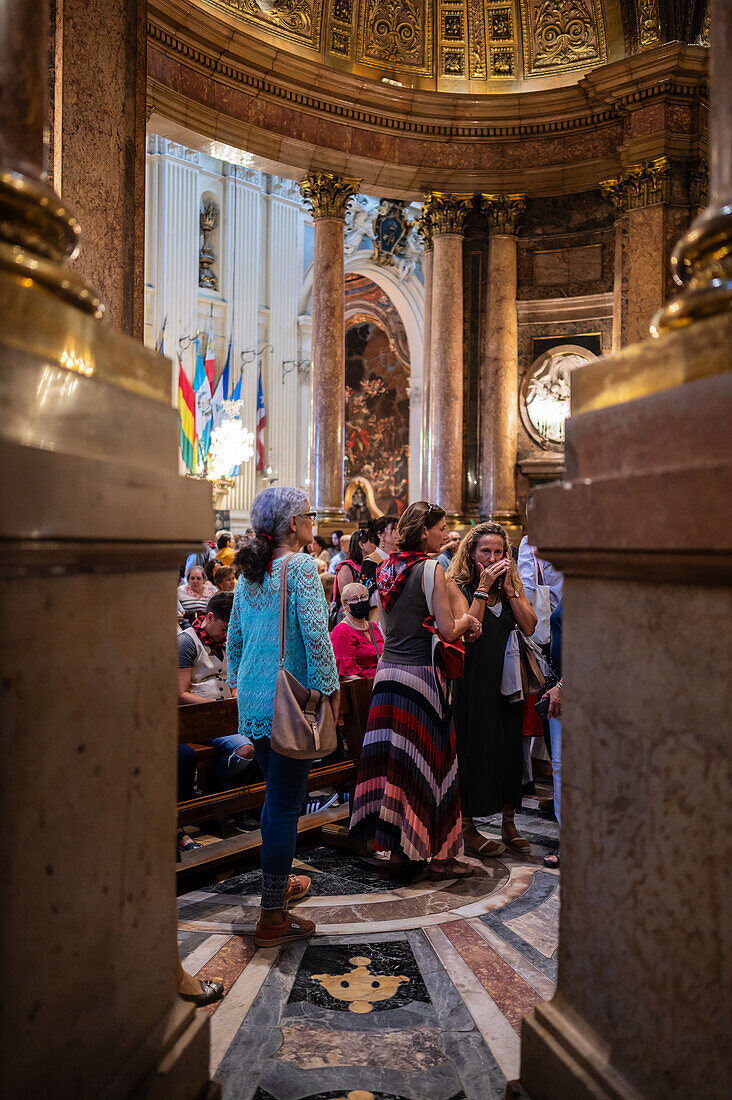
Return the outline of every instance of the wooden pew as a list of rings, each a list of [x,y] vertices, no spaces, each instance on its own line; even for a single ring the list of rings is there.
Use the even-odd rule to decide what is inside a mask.
[[[340,846],[359,847],[349,840],[347,822],[352,804],[372,685],[370,680],[344,682],[341,686],[341,709],[339,724],[348,756],[344,761],[327,765],[315,762],[307,781],[307,792],[324,787],[348,786],[351,795],[349,805],[301,816],[298,833],[322,829],[325,841]],[[193,746],[198,762],[211,764],[216,751],[202,741],[238,733],[238,711],[236,699],[179,706],[179,743]],[[263,806],[266,784],[259,782],[185,801],[178,804],[178,826],[183,827]],[[179,874],[216,866],[238,855],[256,851],[261,844],[261,832],[253,831],[208,844],[189,853],[183,853],[178,868]],[[336,828],[345,818],[346,824]]]

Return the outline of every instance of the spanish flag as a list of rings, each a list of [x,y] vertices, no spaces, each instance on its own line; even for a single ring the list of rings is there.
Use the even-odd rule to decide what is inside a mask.
[[[179,358],[179,374],[178,403],[180,427],[179,439],[182,458],[191,474],[195,471],[195,444],[196,440],[195,425],[195,396],[193,388],[184,371],[182,364]]]

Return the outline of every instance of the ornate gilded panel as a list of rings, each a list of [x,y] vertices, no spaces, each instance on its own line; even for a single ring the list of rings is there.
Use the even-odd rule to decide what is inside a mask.
[[[489,0],[486,10],[486,30],[488,42],[489,77],[494,78],[503,78],[514,79],[518,76],[517,69],[517,39],[515,10],[513,5],[505,0]]]
[[[660,41],[661,37],[661,26],[658,0],[638,0],[636,8],[638,36],[639,44],[645,46]]]
[[[526,76],[569,71],[600,63],[606,59],[606,44],[602,10],[599,0],[521,0],[521,11],[523,38],[524,72]]]
[[[433,28],[434,0],[360,0],[358,39],[356,60],[362,64],[414,75],[433,76]]]
[[[483,0],[467,0],[468,48],[469,74],[472,79],[486,79],[488,75],[487,63],[485,19]]]
[[[237,16],[247,23],[276,36],[288,39],[308,46],[315,50],[321,50],[321,31],[323,0],[207,0],[214,6]]]
[[[353,21],[356,5],[354,0],[328,0],[326,36],[326,49],[333,55],[347,58],[351,58],[354,52],[355,36],[353,28]]]

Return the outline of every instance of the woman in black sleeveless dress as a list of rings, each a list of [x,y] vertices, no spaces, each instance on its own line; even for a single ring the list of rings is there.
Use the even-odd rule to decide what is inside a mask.
[[[454,616],[468,611],[482,622],[481,637],[466,644],[465,675],[453,685],[453,708],[457,745],[463,832],[466,851],[482,857],[499,855],[506,845],[523,856],[531,852],[528,840],[519,834],[513,817],[522,804],[522,702],[510,703],[500,690],[507,639],[516,624],[527,637],[532,634],[538,620],[524,593],[505,530],[497,523],[482,523],[471,530],[462,541],[448,569],[448,591]],[[472,818],[488,816],[502,811],[502,844],[480,835]]]

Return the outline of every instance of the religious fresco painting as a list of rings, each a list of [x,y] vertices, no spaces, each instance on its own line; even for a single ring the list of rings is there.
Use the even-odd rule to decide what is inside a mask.
[[[407,391],[409,380],[409,365],[397,353],[383,328],[370,320],[352,325],[346,331],[346,481],[359,477],[367,480],[372,486],[376,504],[380,512],[401,514],[408,502],[409,448],[409,403]]]

